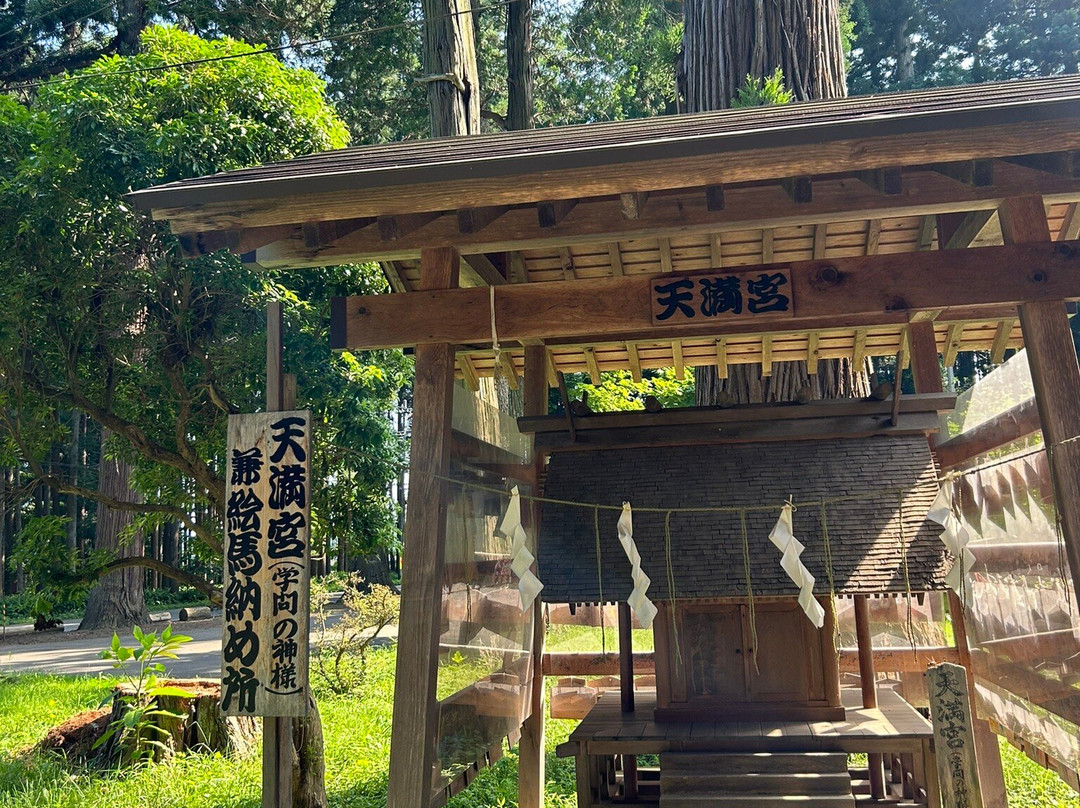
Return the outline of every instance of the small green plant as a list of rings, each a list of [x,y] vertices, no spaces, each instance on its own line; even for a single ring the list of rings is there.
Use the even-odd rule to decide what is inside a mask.
[[[344,581],[341,601],[345,609],[335,622],[330,612],[330,591],[316,582],[312,587],[312,603],[318,634],[319,652],[313,655],[316,675],[321,682],[337,695],[355,692],[363,682],[366,672],[367,653],[382,630],[397,620],[401,598],[388,587],[378,584],[365,588],[363,579],[354,573]]]
[[[95,743],[94,748],[105,746],[105,758],[118,767],[129,765],[144,765],[171,751],[164,741],[170,734],[156,721],[162,717],[178,719],[183,717],[159,707],[158,699],[163,696],[187,697],[193,695],[187,689],[162,683],[159,677],[167,671],[161,659],[178,659],[177,650],[192,637],[172,633],[172,626],[165,627],[159,638],[157,632],[145,633],[136,625],[131,633],[138,644],[131,648],[122,645],[118,635],[114,633],[110,646],[99,653],[101,658],[112,661],[112,667],[121,673],[122,680],[116,691],[122,709],[113,711],[119,714]],[[114,698],[111,694],[103,701],[103,705]]]
[[[782,69],[778,67],[771,75],[764,78],[755,77],[747,75],[743,86],[739,88],[732,103],[732,107],[739,108],[787,104],[794,100],[794,94],[784,86],[784,75]]]

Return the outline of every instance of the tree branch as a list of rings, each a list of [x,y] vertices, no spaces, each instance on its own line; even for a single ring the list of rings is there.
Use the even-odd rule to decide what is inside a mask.
[[[133,567],[143,567],[148,568],[175,580],[184,585],[190,586],[205,594],[216,605],[222,605],[222,594],[221,590],[205,580],[188,572],[153,558],[142,556],[117,558],[92,571],[94,576],[99,578],[111,572],[121,569]]]

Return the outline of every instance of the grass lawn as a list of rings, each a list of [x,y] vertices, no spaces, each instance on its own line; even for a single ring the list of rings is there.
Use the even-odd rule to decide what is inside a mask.
[[[240,762],[218,757],[190,755],[121,777],[77,770],[51,755],[26,751],[50,728],[84,708],[96,706],[111,687],[112,679],[25,675],[0,677],[0,808],[108,806],[112,808],[212,808],[238,806],[257,808],[260,773],[258,756]],[[343,698],[319,694],[326,741],[327,788],[331,806],[338,808],[383,808],[385,800],[391,717],[394,652],[391,648],[372,654],[367,683],[357,697]],[[1007,745],[1002,746],[1012,808],[1080,808],[1080,799],[1066,786]],[[471,787],[451,801],[450,808],[481,808],[516,805],[516,758],[513,752],[479,776]],[[555,759],[553,749],[568,736],[574,722],[548,721],[547,808],[572,808],[575,804],[572,761]],[[578,637],[564,638],[571,646]]]

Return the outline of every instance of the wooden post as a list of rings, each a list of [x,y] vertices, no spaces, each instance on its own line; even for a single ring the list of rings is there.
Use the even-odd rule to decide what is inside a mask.
[[[449,343],[420,344],[415,350],[414,408],[410,460],[410,490],[405,523],[402,568],[402,586],[387,808],[422,808],[430,802],[434,788],[438,710],[436,690],[441,599],[449,486],[442,478],[449,472],[455,351]],[[421,251],[420,289],[426,290],[457,287],[460,258],[455,248],[428,248]]]
[[[933,323],[928,321],[910,322],[907,327],[909,343],[911,351],[911,367],[916,393],[929,393],[942,392],[943,388]]]
[[[534,608],[533,657],[530,713],[522,725],[519,746],[519,775],[518,780],[519,808],[543,808],[546,775],[545,766],[545,691],[542,664],[545,634],[544,614],[541,601],[537,599]],[[525,347],[523,410],[525,415],[546,415],[548,394],[546,348],[542,345]],[[533,502],[533,530],[539,534],[539,507]],[[542,471],[543,459],[534,455],[534,461],[537,472]],[[538,472],[534,479],[541,479]]]
[[[857,640],[862,702],[864,708],[877,708],[876,682],[869,614],[868,599],[866,595],[856,595],[854,599],[854,609]],[[885,787],[883,765],[883,754],[871,752],[868,756],[868,773],[872,797],[877,801],[885,797]]]
[[[293,746],[292,742],[293,718],[264,716],[263,721],[262,789],[261,808],[291,808],[293,801]],[[266,399],[266,412],[281,411],[285,409],[285,378],[283,362],[283,312],[281,302],[271,302],[267,306]]]
[[[625,602],[619,602],[617,607],[618,611],[618,629],[621,707],[623,712],[634,712],[633,648],[632,639],[632,622],[633,618],[629,604]]]
[[[960,662],[967,672],[968,689],[971,700],[971,721],[980,778],[983,801],[986,808],[1007,808],[1008,802],[999,744],[996,734],[991,730],[988,720],[978,718],[976,685],[972,666],[963,605],[958,595],[950,590],[947,595],[957,651]]]

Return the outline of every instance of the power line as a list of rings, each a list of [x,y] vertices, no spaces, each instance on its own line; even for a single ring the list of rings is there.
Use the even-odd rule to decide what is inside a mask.
[[[0,40],[8,36],[39,22],[52,15],[56,14],[77,3],[83,2],[83,0],[69,0],[69,1],[55,8],[48,10],[28,19],[23,21],[19,24],[3,32],[0,32]],[[80,20],[84,20],[98,13],[100,10],[93,12]]]
[[[141,74],[191,67],[260,55],[277,53],[330,43],[350,38],[398,30],[421,27],[426,22],[421,20],[354,30],[327,37],[237,53],[151,66],[130,68],[108,72],[85,72],[54,79],[9,85],[6,90],[24,90],[88,79]],[[441,20],[507,7],[523,0],[496,0],[498,1],[468,9],[448,13],[435,18]]]
[[[61,30],[65,31],[91,18],[112,7],[114,0],[110,0],[107,4],[98,8],[84,16],[64,24]],[[0,54],[0,61],[25,46],[20,44],[12,47]],[[42,19],[45,15],[43,15],[37,19]],[[75,3],[81,0],[74,0]],[[66,5],[72,5],[71,2]],[[14,32],[14,29],[9,33]]]

